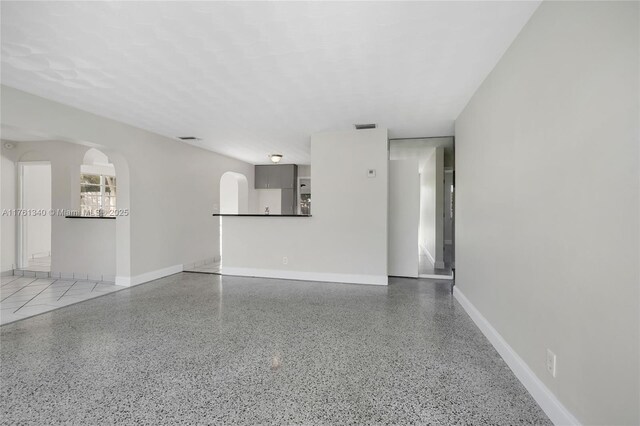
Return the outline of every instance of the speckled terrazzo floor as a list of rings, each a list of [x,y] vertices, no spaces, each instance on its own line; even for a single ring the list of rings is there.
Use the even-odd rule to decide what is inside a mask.
[[[183,273],[0,327],[0,386],[1,394],[0,423],[9,424],[390,424],[495,425],[550,424],[547,418],[449,292],[449,283],[392,278],[388,287],[286,281]]]

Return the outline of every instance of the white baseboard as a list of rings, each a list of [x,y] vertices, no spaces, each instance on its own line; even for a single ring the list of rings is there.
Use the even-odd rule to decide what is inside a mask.
[[[178,273],[183,272],[183,265],[175,265],[168,267],[164,268],[134,276],[116,276],[115,281],[115,285],[128,286],[133,286],[161,278]]]
[[[452,273],[448,275],[428,274],[420,274],[419,273],[418,278],[430,279],[445,280],[453,280],[454,278],[453,273]]]
[[[4,277],[6,276],[10,276],[14,275],[14,270],[12,269],[4,271],[2,271],[0,272],[0,276]]]
[[[66,280],[83,280],[114,283],[115,281],[115,276],[110,274],[90,273],[66,272],[51,271],[49,274],[49,277],[57,279]]]
[[[249,268],[227,267],[223,266],[221,270],[222,275],[244,276],[253,277],[272,278],[296,280],[313,281],[331,282],[355,284],[382,285],[388,285],[388,277],[385,275],[371,275],[345,274],[310,272],[280,270]]]
[[[456,286],[454,289],[454,296],[462,306],[474,322],[494,347],[519,380],[524,386],[555,425],[580,425],[580,423],[566,408],[535,374],[524,361],[510,346],[498,332],[473,305]]]

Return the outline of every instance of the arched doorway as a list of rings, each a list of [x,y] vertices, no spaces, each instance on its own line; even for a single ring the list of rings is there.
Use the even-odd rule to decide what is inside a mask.
[[[248,180],[243,174],[234,172],[225,172],[220,179],[220,213],[225,214],[239,214],[248,213]]]
[[[84,154],[79,173],[81,194],[79,198],[81,201],[80,212],[83,208],[92,207],[89,209],[95,211],[95,205],[83,203],[83,187],[91,192],[99,188],[83,185],[87,181],[82,174],[91,174],[101,176],[99,180],[104,185],[100,185],[99,192],[103,197],[98,209],[102,208],[103,214],[113,213],[116,217],[114,234],[108,238],[114,244],[113,259],[115,274],[115,284],[125,286],[134,285],[131,276],[130,218],[129,166],[127,161],[121,153],[110,149],[101,147],[101,149],[90,148]],[[96,198],[99,194],[84,194]]]
[[[81,203],[80,208],[82,216],[100,216],[115,217],[116,201],[116,176],[115,167],[104,153],[94,148],[91,148],[85,153],[81,167],[80,197]]]
[[[241,214],[248,213],[248,180],[244,174],[233,172],[226,172],[221,177],[219,185],[219,213],[224,214]],[[220,271],[222,252],[222,219],[220,216],[218,239],[219,237],[219,254],[213,258],[200,261],[184,266],[184,272],[191,272],[213,274],[218,274]]]

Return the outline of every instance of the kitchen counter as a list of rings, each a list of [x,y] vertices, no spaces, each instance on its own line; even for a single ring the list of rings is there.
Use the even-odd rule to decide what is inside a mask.
[[[219,213],[215,214],[214,212],[213,216],[217,216],[244,217],[311,217],[311,215],[286,214],[231,214],[221,214]]]

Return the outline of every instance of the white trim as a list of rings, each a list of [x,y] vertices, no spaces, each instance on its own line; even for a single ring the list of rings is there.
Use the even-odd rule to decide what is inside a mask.
[[[17,251],[18,258],[16,260],[18,265],[18,269],[23,269],[27,267],[29,263],[28,261],[27,248],[24,241],[27,239],[27,232],[26,217],[21,214],[17,216],[17,223],[16,223],[18,232]],[[25,166],[38,165],[49,165],[50,167],[49,173],[51,180],[51,189],[53,192],[53,186],[51,162],[50,160],[39,160],[35,161],[18,161],[17,165],[18,171],[18,209],[24,209],[24,170]],[[53,242],[52,237],[50,242]]]
[[[133,276],[116,276],[115,281],[115,285],[128,286],[134,286],[161,278],[178,273],[183,272],[183,265],[180,264],[144,273],[139,275]]]
[[[464,295],[456,285],[453,292],[454,296],[481,331],[494,347],[509,367],[555,425],[580,425],[580,423],[544,384],[498,332]]]
[[[16,243],[17,243],[17,254],[16,258],[17,270],[28,264],[26,259],[24,243],[25,237],[24,227],[25,228],[24,218],[22,215],[18,215],[16,223],[18,236]],[[24,199],[23,193],[24,191],[24,166],[22,162],[18,162],[18,196],[17,205],[18,209],[23,209]]]
[[[246,276],[251,277],[274,278],[296,280],[330,282],[357,284],[382,285],[388,285],[388,277],[385,275],[370,275],[348,274],[310,272],[281,270],[250,268],[226,267],[222,266],[221,275]]]
[[[445,280],[453,280],[454,278],[452,273],[449,275],[441,274],[443,275],[435,274],[420,274],[419,273],[418,278],[434,279]]]

